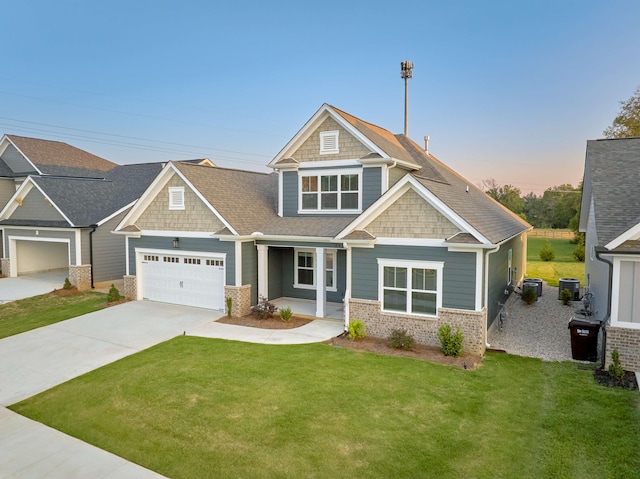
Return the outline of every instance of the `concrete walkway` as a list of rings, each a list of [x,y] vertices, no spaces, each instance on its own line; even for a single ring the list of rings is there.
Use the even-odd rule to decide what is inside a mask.
[[[0,405],[7,406],[107,364],[182,334],[266,344],[300,344],[324,341],[343,332],[343,322],[336,320],[316,320],[299,328],[288,330],[268,330],[216,323],[222,313],[203,309],[145,301],[135,301],[116,306],[0,340]],[[0,479],[15,478],[142,478],[161,478],[162,476],[65,434],[0,407]]]

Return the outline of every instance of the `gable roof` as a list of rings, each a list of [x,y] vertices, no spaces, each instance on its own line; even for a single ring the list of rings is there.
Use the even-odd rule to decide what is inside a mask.
[[[4,135],[2,141],[8,141],[35,167],[33,172],[48,175],[89,177],[103,177],[104,173],[117,166],[115,163],[70,145],[62,142],[11,135]]]
[[[640,197],[637,192],[640,181],[640,137],[628,137],[630,138],[587,140],[581,211],[581,230],[586,232],[587,222],[592,206],[599,246],[615,248],[640,235]]]
[[[140,196],[162,168],[163,163],[145,163],[147,164],[120,165],[108,172],[104,179],[30,176],[26,182],[32,182],[55,206],[69,222],[33,220],[14,220],[10,218],[0,221],[0,224],[19,226],[84,227],[99,223],[123,208],[131,204]]]

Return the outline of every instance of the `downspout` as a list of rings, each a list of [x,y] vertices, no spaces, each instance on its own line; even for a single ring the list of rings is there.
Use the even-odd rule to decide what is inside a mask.
[[[612,262],[600,256],[602,252],[596,248],[594,249],[595,253],[596,259],[607,264],[609,267],[608,289],[607,308],[606,314],[601,323],[603,327],[601,329],[603,334],[602,339],[602,346],[601,361],[600,368],[604,368],[606,360],[606,328],[604,327],[610,319],[611,312],[612,292],[613,266]]]
[[[94,224],[89,226],[93,229],[89,232],[89,248],[91,272],[90,274],[91,278],[91,289],[94,289],[94,278],[93,255],[93,241],[92,236],[93,234],[96,230],[98,226],[97,224]]]
[[[487,250],[485,254],[484,269],[484,304],[487,309],[488,314],[488,300],[489,302],[488,295],[489,257],[489,255],[493,254],[500,250],[500,244],[497,247],[491,250]],[[490,345],[487,340],[488,340],[488,330],[487,325],[485,320],[485,333],[486,338],[485,343],[485,347],[490,350]]]

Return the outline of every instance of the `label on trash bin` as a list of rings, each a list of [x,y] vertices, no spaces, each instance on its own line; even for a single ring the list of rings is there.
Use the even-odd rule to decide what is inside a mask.
[[[590,332],[590,330],[586,329],[582,329],[576,328],[576,333],[581,336],[588,336]]]

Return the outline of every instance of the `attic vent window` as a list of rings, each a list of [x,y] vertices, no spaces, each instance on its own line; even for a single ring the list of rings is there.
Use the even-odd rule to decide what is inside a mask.
[[[168,187],[169,195],[169,210],[185,210],[184,195],[184,187]]]
[[[320,154],[335,154],[339,153],[338,139],[339,135],[339,131],[328,131],[324,132],[320,132]]]

